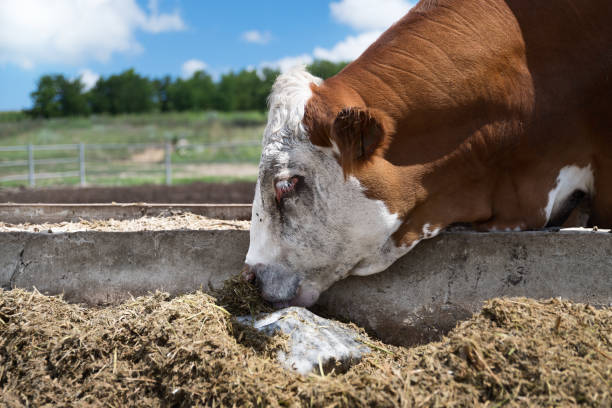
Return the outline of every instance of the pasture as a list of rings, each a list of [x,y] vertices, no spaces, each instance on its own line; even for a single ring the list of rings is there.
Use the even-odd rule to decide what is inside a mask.
[[[85,144],[84,160],[87,185],[121,185],[160,184],[165,182],[166,143],[171,145],[172,183],[183,184],[197,181],[220,182],[254,180],[261,149],[259,144],[265,123],[266,115],[260,112],[174,112],[109,116],[107,115],[45,119],[31,119],[17,113],[5,113],[0,116],[0,149],[6,147],[25,146],[19,151],[0,151],[0,179],[15,174],[27,174],[28,153],[25,147],[32,143],[34,150],[34,159],[42,161],[36,164],[36,173],[78,173],[79,169],[79,143]],[[40,179],[36,181],[36,186],[65,185],[80,184],[79,174],[73,174],[60,178]],[[0,182],[0,188],[27,185],[27,181],[10,181]]]

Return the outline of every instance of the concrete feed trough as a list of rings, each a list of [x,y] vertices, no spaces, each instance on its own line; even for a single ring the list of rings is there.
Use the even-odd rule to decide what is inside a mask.
[[[367,277],[353,277],[337,283],[323,295],[315,308],[316,312],[357,323],[386,342],[405,345],[436,339],[456,324],[480,309],[484,299],[503,296],[524,296],[534,298],[560,297],[597,306],[612,305],[612,235],[607,231],[563,230],[559,232],[484,233],[448,232],[420,244],[385,272]],[[130,297],[160,289],[176,294],[216,288],[240,270],[249,242],[248,221],[213,220],[194,214],[174,214],[166,217],[149,217],[120,221],[86,221],[56,224],[0,224],[0,286],[5,288],[20,287],[52,294],[63,293],[68,301],[96,304],[117,303]]]

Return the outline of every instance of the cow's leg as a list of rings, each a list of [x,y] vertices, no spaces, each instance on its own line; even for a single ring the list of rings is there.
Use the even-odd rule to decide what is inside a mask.
[[[494,211],[494,215],[489,219],[475,225],[475,230],[483,232],[497,232],[501,231],[506,232],[514,231],[531,230],[541,228],[546,224],[546,217],[542,208],[534,203],[530,203],[526,200],[522,200],[522,205],[506,206],[502,208],[498,208]]]
[[[562,228],[577,227],[587,227],[591,211],[591,201],[589,197],[585,196],[575,208],[571,211],[569,215],[561,225]]]
[[[590,213],[590,198],[584,191],[576,190],[558,207],[553,217],[547,222],[546,227],[586,227]]]
[[[595,181],[595,193],[592,199],[591,212],[588,225],[591,226],[597,226],[601,228],[612,228],[612,184],[608,177],[612,176],[612,161],[610,161],[610,166],[606,168],[601,168]]]

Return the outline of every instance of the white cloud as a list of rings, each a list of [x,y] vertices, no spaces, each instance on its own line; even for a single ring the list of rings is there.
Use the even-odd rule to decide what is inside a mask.
[[[196,71],[202,71],[207,68],[207,64],[200,60],[194,59],[190,59],[182,64],[181,71],[181,76],[185,79],[191,78]]]
[[[152,15],[145,20],[142,27],[144,30],[153,33],[157,33],[169,31],[181,31],[187,28],[186,27],[179,14],[176,11],[172,14],[168,14]]]
[[[327,49],[320,47],[316,47],[313,52],[314,56],[318,59],[323,59],[335,62],[346,61],[350,61],[356,59],[371,44],[381,35],[382,31],[370,31],[354,36],[349,36],[335,45],[331,49]]]
[[[256,30],[251,30],[243,33],[241,37],[244,41],[251,43],[263,45],[267,44],[272,38],[271,33],[267,31],[263,32]]]
[[[314,59],[311,55],[307,54],[301,54],[303,55],[295,56],[285,57],[276,61],[268,62],[262,62],[261,65],[262,68],[268,67],[271,68],[278,69],[282,72],[286,72],[292,68],[298,65],[306,65],[312,63]]]
[[[370,30],[383,30],[387,28],[406,14],[410,8],[414,5],[414,1],[398,0],[379,0],[375,1],[369,0],[339,0],[341,1],[331,3],[329,7],[333,18],[338,22],[349,26],[359,31]]]
[[[1,0],[0,5],[0,63],[13,63],[25,68],[31,68],[42,62],[75,64],[92,59],[106,62],[115,52],[140,52],[142,47],[135,38],[135,31],[140,30],[155,33],[185,29],[185,25],[177,11],[170,14],[158,12],[157,1],[153,0],[149,2],[149,12],[145,11],[133,0],[95,0],[90,1],[70,0]]]
[[[81,80],[81,81],[84,85],[84,91],[86,92],[93,88],[100,77],[100,75],[96,73],[89,69],[83,69],[79,71],[79,76]]]
[[[146,31],[157,33],[168,31],[180,31],[186,29],[186,26],[177,10],[170,14],[160,14],[158,10],[158,0],[149,0],[149,9],[151,14],[144,23],[143,28]]]

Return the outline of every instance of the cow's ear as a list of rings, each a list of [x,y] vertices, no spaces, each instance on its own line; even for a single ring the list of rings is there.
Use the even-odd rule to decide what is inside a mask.
[[[340,161],[345,177],[352,173],[356,168],[366,163],[375,155],[382,155],[390,143],[390,138],[393,132],[393,122],[384,112],[374,109],[350,107],[342,109],[337,115],[333,124],[332,138],[338,148],[340,156]]]

